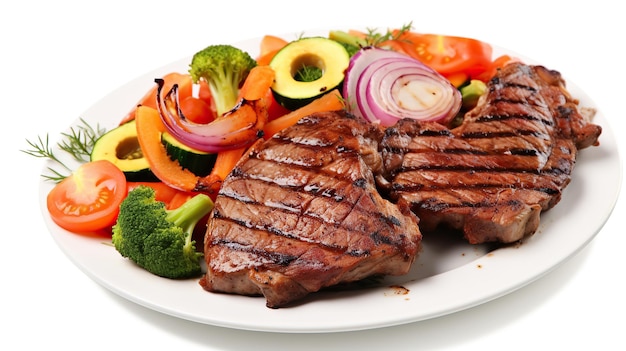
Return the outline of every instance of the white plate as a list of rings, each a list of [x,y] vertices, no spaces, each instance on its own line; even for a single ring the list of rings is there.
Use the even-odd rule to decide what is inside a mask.
[[[452,313],[484,303],[509,293],[541,277],[574,255],[592,240],[609,217],[615,204],[621,181],[620,161],[615,139],[602,111],[598,110],[595,122],[603,127],[600,146],[586,149],[580,153],[570,185],[565,189],[561,202],[553,209],[543,214],[538,232],[519,245],[491,250],[488,245],[471,246],[452,236],[425,240],[424,249],[408,276],[388,278],[382,286],[348,291],[330,291],[313,294],[296,306],[274,310],[265,307],[265,299],[210,293],[201,288],[197,279],[176,281],[160,278],[138,268],[120,256],[107,239],[82,236],[62,230],[52,222],[47,212],[45,199],[53,184],[44,181],[40,182],[40,203],[46,224],[55,240],[68,257],[93,280],[121,296],[141,305],[176,317],[207,324],[238,329],[277,332],[331,332],[370,329],[419,321]],[[154,79],[172,71],[185,72],[191,59],[187,57],[139,77],[103,98],[80,116],[92,125],[98,124],[107,129],[113,128],[137,101],[154,83]],[[597,107],[582,90],[568,82],[568,88],[584,107]],[[235,45],[257,56],[259,38]],[[299,34],[283,36],[287,40],[295,39]],[[307,34],[327,35],[326,31]]]

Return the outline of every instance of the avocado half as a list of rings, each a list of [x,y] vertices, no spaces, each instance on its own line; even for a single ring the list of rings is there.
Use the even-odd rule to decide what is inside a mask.
[[[270,62],[270,66],[275,72],[275,81],[271,87],[275,100],[289,110],[294,110],[305,105],[336,88],[341,88],[350,59],[349,53],[344,46],[333,40],[322,37],[308,37],[292,41],[279,51]],[[302,70],[310,70],[320,72],[311,80],[301,80]]]

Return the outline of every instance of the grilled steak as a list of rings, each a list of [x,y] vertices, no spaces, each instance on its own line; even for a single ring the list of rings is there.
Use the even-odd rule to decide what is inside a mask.
[[[374,178],[383,168],[378,146],[382,130],[343,112],[313,114],[267,141],[256,143],[225,180],[215,202],[215,207],[210,218],[204,244],[207,272],[200,283],[208,291],[264,296],[268,307],[279,308],[323,288],[347,282],[353,282],[374,275],[399,275],[407,273],[421,246],[421,235],[416,218],[401,200],[397,205],[382,199],[376,188]]]
[[[598,143],[601,127],[593,124],[579,112],[576,100],[571,97],[560,74],[540,66],[532,66],[516,63],[505,66],[488,85],[488,93],[482,96],[477,107],[468,113],[460,127],[449,129],[435,123],[421,123],[405,119],[387,131],[381,143],[385,170],[384,183],[392,199],[407,201],[420,220],[420,227],[425,234],[443,224],[462,231],[469,243],[498,242],[514,242],[537,231],[541,212],[549,209],[559,202],[563,189],[568,185],[578,150]]]

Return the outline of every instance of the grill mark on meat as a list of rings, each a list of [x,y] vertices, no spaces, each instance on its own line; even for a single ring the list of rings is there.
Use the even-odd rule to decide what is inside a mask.
[[[270,252],[265,250],[260,250],[252,248],[248,245],[244,245],[240,243],[229,241],[220,240],[216,242],[215,241],[215,245],[220,245],[228,248],[234,251],[237,251],[249,253],[260,256],[278,265],[282,266],[286,266],[297,259],[297,256],[292,255],[280,254],[274,252]]]
[[[481,131],[463,132],[462,137],[469,139],[494,138],[498,138],[513,137],[521,136],[538,137],[543,136],[543,133],[539,133],[538,131],[534,130],[519,130],[517,133],[508,131],[504,132],[500,131]]]
[[[556,172],[547,177],[543,174],[500,172],[483,171],[447,170],[443,172],[439,169],[437,170],[416,170],[403,172],[401,177],[397,178],[398,182],[392,185],[392,189],[397,192],[410,192],[427,189],[433,190],[454,189],[458,188],[469,189],[474,189],[505,188],[531,190],[542,192],[551,195],[559,193],[559,183],[566,180],[557,177],[566,173],[560,171]],[[558,179],[556,182],[551,179]],[[460,179],[464,181],[457,181]]]
[[[269,208],[279,213],[275,217],[283,217],[291,215],[306,217],[310,220],[318,222],[318,226],[331,225],[337,230],[352,230],[356,228],[348,228],[340,225],[345,222],[346,216],[353,212],[361,199],[351,197],[349,193],[359,194],[351,191],[351,186],[363,188],[365,180],[360,178],[350,184],[350,179],[329,179],[321,179],[319,183],[328,183],[334,187],[325,187],[315,183],[302,185],[284,183],[258,173],[253,174],[239,171],[233,174],[231,178],[249,182],[261,182],[260,186],[267,187],[268,191],[278,194],[285,193],[293,194],[303,201],[294,204],[285,202],[280,199],[267,201],[260,203],[251,199],[248,195],[236,192],[232,187],[220,193],[226,198],[230,198],[237,202],[249,205]],[[296,228],[290,231],[276,226],[274,222],[266,223],[261,221],[262,225],[239,221],[235,218],[226,218],[217,210],[214,217],[227,220],[232,220],[237,224],[252,228],[265,230],[280,236],[305,240],[303,236],[294,232]],[[334,212],[335,217],[330,217],[326,215],[305,210],[310,201],[318,201],[325,198],[330,202],[348,204],[344,211],[345,215],[341,215],[342,211]],[[379,212],[367,211],[359,209],[366,216],[384,222],[388,225],[400,225],[398,218],[381,216]],[[304,167],[299,173],[306,175],[305,179],[312,179],[319,177],[318,173]],[[330,248],[345,250],[346,246],[333,245],[320,241],[321,245],[326,245]],[[261,171],[268,168],[260,164],[257,168]],[[368,227],[363,227],[364,234],[368,234],[366,231]],[[398,244],[391,242],[386,242],[390,244]]]
[[[495,115],[489,114],[491,115],[485,115],[480,117],[475,120],[476,123],[481,123],[497,121],[504,121],[512,119],[517,119],[526,120],[534,122],[540,122],[549,126],[553,124],[552,122],[529,114],[510,114],[512,115],[504,114]]]
[[[516,173],[520,176],[527,174],[557,175],[571,172],[573,164],[566,162],[561,162],[553,156],[551,160],[548,156],[539,154],[537,150],[512,148],[505,154],[499,153],[493,154],[483,150],[453,149],[448,149],[440,152],[431,150],[401,150],[397,148],[386,149],[386,157],[399,157],[403,159],[402,164],[396,167],[390,174],[394,176],[401,173],[419,170],[432,170],[478,172],[482,171]],[[570,156],[576,151],[566,147],[556,147],[552,151],[562,157]]]
[[[507,88],[522,89],[527,90],[532,93],[536,93],[537,89],[533,87],[526,84],[519,83],[506,81],[501,80],[500,77],[495,76],[491,81],[491,84],[489,88],[492,92],[493,91],[499,90]]]
[[[309,227],[320,228],[331,228],[338,233],[358,230],[362,231],[356,235],[369,235],[375,242],[383,242],[390,245],[397,245],[401,242],[395,242],[388,238],[384,240],[379,232],[375,231],[368,231],[368,227],[356,228],[340,225],[344,222],[340,220],[331,221],[322,217],[306,211],[302,212],[287,206],[276,206],[275,203],[261,203],[249,201],[242,201],[242,198],[225,192],[224,196],[232,199],[237,202],[253,207],[268,207],[275,211],[271,216],[273,218],[288,218],[291,216],[306,217],[308,221],[314,221],[315,225],[309,225]],[[350,243],[340,243],[327,241],[330,237],[326,237],[302,230],[307,228],[286,228],[275,224],[276,222],[267,223],[263,221],[255,222],[238,218],[223,216],[219,211],[215,211],[214,218],[218,220],[231,222],[239,226],[258,231],[265,231],[271,234],[304,242],[315,242],[329,250],[340,251],[347,251]],[[389,224],[400,225],[399,220],[394,217],[387,217],[371,212],[364,212],[366,216]],[[369,250],[359,250],[359,255],[366,255]],[[220,245],[220,241],[215,241],[212,245]],[[355,205],[345,212],[351,212]],[[319,229],[319,233],[325,231]]]

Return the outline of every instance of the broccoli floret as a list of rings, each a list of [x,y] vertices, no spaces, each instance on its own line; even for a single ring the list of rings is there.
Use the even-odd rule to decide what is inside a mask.
[[[230,45],[211,45],[196,53],[193,57],[190,66],[189,72],[195,84],[201,79],[205,80],[208,84],[216,106],[216,111],[219,116],[235,107],[240,86],[257,63],[248,53],[240,49]]]
[[[197,223],[213,209],[213,203],[211,198],[203,194],[196,195],[190,199],[177,209],[167,210],[164,203],[156,200],[154,189],[146,186],[139,186],[128,193],[127,197],[120,206],[120,210],[116,224],[113,226],[112,241],[117,251],[124,257],[128,258],[151,273],[159,276],[176,279],[187,278],[199,275],[201,271],[200,260],[204,255],[196,250],[195,242],[192,238],[193,231]]]

